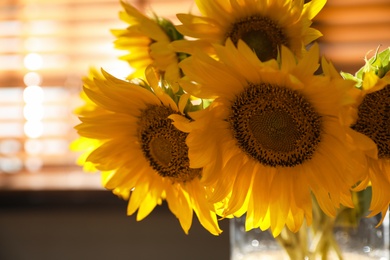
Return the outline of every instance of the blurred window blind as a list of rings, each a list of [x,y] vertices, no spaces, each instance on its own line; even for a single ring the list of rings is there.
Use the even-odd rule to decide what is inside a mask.
[[[321,52],[334,63],[337,69],[347,72],[354,73],[364,64],[364,58],[369,51],[368,57],[372,56],[381,44],[380,51],[390,46],[390,0],[328,0],[326,6],[315,19],[314,26],[322,32],[324,36],[320,38],[321,47]]]
[[[82,85],[81,80],[91,66],[104,67],[110,71],[123,72],[130,69],[116,58],[120,54],[114,50],[112,45],[113,37],[109,30],[113,28],[123,28],[124,24],[117,18],[121,7],[119,1],[115,0],[9,0],[0,2],[0,189],[31,189],[90,188],[99,187],[98,175],[83,174],[75,164],[77,154],[69,151],[69,143],[77,137],[73,128],[79,121],[71,112],[80,104],[79,93]],[[133,1],[136,6],[139,2]]]
[[[123,77],[131,72],[128,64],[116,58],[122,54],[113,48],[113,37],[109,29],[127,28],[127,24],[119,20],[118,12],[123,10],[118,0],[3,0],[0,3],[0,189],[80,189],[100,187],[99,174],[94,175],[82,173],[80,167],[75,165],[77,154],[69,150],[69,144],[78,137],[73,128],[79,121],[71,112],[82,103],[79,98],[82,83],[81,78],[86,75],[91,66],[98,68],[102,67],[117,77]],[[177,21],[175,16],[176,12],[188,12],[194,4],[192,0],[153,1],[141,0],[125,0],[142,11],[155,12],[164,17]]]
[[[43,189],[96,188],[100,186],[99,175],[91,175],[82,173],[79,167],[75,166],[76,154],[69,151],[69,143],[77,137],[73,128],[79,121],[72,113],[73,109],[80,105],[79,94],[81,87],[81,77],[87,74],[89,67],[102,67],[116,76],[121,77],[128,74],[129,68],[126,63],[116,59],[121,53],[113,48],[113,38],[109,29],[125,28],[126,24],[118,19],[118,12],[122,9],[118,0],[1,0],[0,5],[0,189]],[[390,45],[390,0],[384,0],[328,0],[326,7],[317,17],[313,26],[322,31],[324,35],[320,40],[322,54],[334,62],[338,70],[353,72],[364,64],[364,57],[368,50],[375,50],[381,43],[384,48]],[[154,12],[160,16],[170,19],[176,23],[176,13],[197,11],[193,0],[126,0],[141,10],[149,13]]]

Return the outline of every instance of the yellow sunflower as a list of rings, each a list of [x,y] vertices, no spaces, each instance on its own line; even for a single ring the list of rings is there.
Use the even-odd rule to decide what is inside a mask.
[[[241,39],[251,47],[256,53],[259,58],[264,61],[277,57],[280,46],[284,45],[291,49],[295,55],[300,56],[306,45],[322,35],[319,31],[311,27],[312,21],[325,4],[327,0],[313,0],[305,4],[303,0],[295,1],[281,0],[196,0],[196,3],[203,16],[197,16],[190,14],[178,14],[177,17],[183,23],[175,28],[184,35],[199,39],[203,46],[205,41],[213,43],[224,44],[229,37],[235,45]],[[186,43],[182,41],[177,43],[176,47],[185,50]]]
[[[176,104],[160,84],[153,70],[146,69],[146,78],[150,85],[145,84],[141,86],[130,82],[117,79],[102,70],[103,77],[95,77],[93,82],[87,81],[83,90],[90,100],[104,112],[98,114],[80,113],[79,117],[82,123],[75,127],[81,137],[96,140],[101,144],[90,153],[86,161],[93,163],[98,170],[103,171],[103,183],[106,188],[111,189],[118,195],[125,197],[131,192],[128,207],[129,216],[138,210],[137,220],[141,220],[145,217],[159,204],[166,200],[170,209],[179,220],[183,229],[187,234],[192,222],[194,210],[201,224],[215,236],[220,233],[215,213],[212,212],[213,208],[207,201],[204,187],[199,183],[202,176],[202,169],[189,169],[188,148],[185,143],[186,134],[175,128],[168,116],[174,114],[181,116],[187,101],[183,99]]]
[[[120,18],[130,25],[125,29],[112,30],[112,32],[117,38],[114,42],[114,46],[118,49],[130,52],[120,58],[126,61],[136,70],[130,76],[130,78],[145,78],[144,73],[147,66],[152,65],[156,68],[164,75],[164,79],[175,83],[180,76],[180,71],[178,67],[178,56],[173,50],[170,45],[171,41],[184,38],[181,34],[177,32],[173,24],[167,20],[157,17],[153,19],[145,16],[132,6],[124,2],[121,2],[125,12],[120,12]]]
[[[77,152],[81,152],[81,155],[77,159],[77,164],[83,166],[83,170],[87,172],[96,172],[97,170],[94,164],[90,162],[86,161],[87,158],[92,151],[98,147],[102,143],[98,140],[84,137],[79,137],[70,144],[70,149]],[[86,95],[84,91],[81,91],[80,96],[81,100],[85,103],[83,105],[75,109],[74,113],[77,115],[89,116],[98,115],[104,113],[104,110],[98,106]],[[84,85],[91,89],[95,89],[94,82],[94,78],[104,79],[103,78],[102,74],[98,72],[95,68],[91,68],[89,72],[88,76],[83,78]]]
[[[366,62],[366,64],[361,70],[356,73],[356,77],[351,76],[348,78],[353,78],[358,82],[357,85],[360,89],[355,108],[354,119],[351,125],[352,129],[368,137],[376,145],[375,150],[366,151],[368,163],[368,171],[365,179],[357,188],[358,190],[363,189],[370,184],[372,189],[372,197],[370,207],[371,212],[369,216],[374,216],[381,212],[382,218],[378,225],[382,222],[388,211],[390,200],[390,49],[387,49]]]
[[[285,225],[292,231],[298,231],[305,218],[310,225],[312,218],[311,194],[313,194],[324,212],[331,216],[335,216],[337,209],[342,205],[353,207],[350,191],[352,185],[362,179],[365,164],[359,163],[350,144],[346,142],[347,136],[346,127],[340,123],[347,121],[339,111],[349,102],[348,92],[354,85],[354,81],[333,78],[328,75],[314,76],[318,67],[319,51],[318,45],[314,45],[306,55],[297,63],[293,53],[283,46],[281,50],[281,65],[273,59],[262,63],[253,51],[244,42],[239,41],[236,48],[234,43],[228,39],[226,46],[216,46],[219,62],[200,52],[182,62],[181,67],[186,76],[181,83],[185,89],[194,95],[206,98],[215,98],[214,102],[205,110],[191,113],[192,121],[172,115],[177,127],[189,133],[187,140],[189,148],[190,166],[194,168],[204,168],[202,182],[212,190],[211,202],[227,200],[223,217],[232,214],[238,216],[246,212],[246,229],[259,227],[263,230],[270,228],[274,236],[278,235]]]

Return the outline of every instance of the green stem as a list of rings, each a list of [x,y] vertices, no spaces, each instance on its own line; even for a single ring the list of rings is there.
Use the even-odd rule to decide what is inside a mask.
[[[342,254],[337,242],[334,237],[333,231],[334,229],[335,219],[328,216],[322,213],[320,217],[320,220],[317,227],[312,229],[313,237],[312,242],[310,246],[310,254],[313,258],[313,259],[317,256],[321,256],[321,259],[328,260],[329,253],[333,250],[336,254],[339,260],[342,260],[343,258]]]
[[[308,230],[306,225],[303,225],[300,230],[296,233],[293,232],[286,228],[282,230],[281,234],[277,237],[276,238],[276,239],[283,248],[288,255],[290,259],[294,260],[297,259],[304,259],[309,256],[308,239]]]
[[[286,228],[281,233],[276,239],[288,255],[290,259],[294,260],[297,259],[321,259],[325,260],[329,258],[332,251],[336,254],[338,259],[342,260],[343,258],[341,251],[337,242],[334,237],[335,218],[332,218],[323,213],[318,204],[314,200],[313,207],[313,224],[309,227],[304,224],[296,234]]]

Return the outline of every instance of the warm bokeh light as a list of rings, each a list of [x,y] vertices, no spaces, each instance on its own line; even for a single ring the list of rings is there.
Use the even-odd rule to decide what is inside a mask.
[[[25,148],[26,153],[31,154],[40,154],[42,152],[43,148],[43,144],[41,140],[34,139],[30,139],[26,141],[24,145],[24,150]]]
[[[103,66],[103,69],[110,73],[112,75],[120,79],[126,79],[134,70],[128,66],[129,65],[125,62],[118,61],[114,61],[109,63],[108,63]]]
[[[24,65],[28,70],[32,70],[33,71],[41,69],[43,65],[43,59],[41,55],[36,53],[31,53],[27,55],[26,55],[24,59]]]
[[[37,86],[41,84],[42,82],[42,78],[40,74],[36,72],[27,72],[29,73],[25,74],[23,79],[26,86]]]
[[[23,92],[23,98],[25,103],[30,104],[34,103],[34,104],[43,102],[44,96],[44,92],[41,86],[32,85],[25,88]]]
[[[24,113],[24,118],[28,121],[39,121],[43,119],[44,111],[44,106],[38,103],[29,103],[24,106],[23,115]]]
[[[32,138],[37,138],[42,136],[43,132],[43,123],[40,121],[26,121],[24,125],[24,132],[27,137]]]
[[[24,162],[25,168],[26,166],[27,171],[31,172],[35,172],[39,171],[42,167],[43,166],[43,162],[41,158],[37,157],[28,157]]]
[[[20,142],[14,139],[7,139],[9,140],[4,140],[0,142],[0,154],[9,155],[11,155],[16,154],[20,152],[22,147]]]
[[[0,171],[7,173],[15,173],[20,171],[23,167],[23,163],[21,159],[17,157],[13,156],[15,157],[4,157],[0,158]]]

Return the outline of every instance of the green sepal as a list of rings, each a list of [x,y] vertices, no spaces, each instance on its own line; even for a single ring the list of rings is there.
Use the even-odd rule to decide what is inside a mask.
[[[364,78],[366,72],[373,71],[374,71],[376,75],[380,78],[385,77],[386,73],[390,71],[390,47],[381,52],[378,52],[379,48],[377,50],[374,56],[372,57],[368,60],[366,58],[366,64],[361,68],[353,75],[349,73],[343,72],[340,73],[343,78],[348,80],[352,80],[356,82],[356,87],[360,89],[362,86]]]
[[[164,18],[159,17],[155,16],[156,21],[159,25],[164,31],[169,38],[171,42],[184,39],[184,36],[177,30],[175,26],[171,21]],[[189,55],[190,54],[182,53],[178,52],[177,55],[179,61],[181,61],[188,57]]]
[[[368,63],[370,66],[370,68],[368,69],[374,70],[376,74],[379,78],[382,78],[390,69],[390,47],[387,48],[387,49],[379,53],[377,52],[374,57],[371,58],[368,62]]]
[[[139,86],[153,93],[154,93],[154,91],[147,81],[144,80],[140,78],[137,78],[129,80],[130,82]]]
[[[364,78],[364,74],[369,71],[374,71],[376,75],[380,78],[382,78],[390,69],[390,47],[383,51],[378,53],[378,49],[377,51],[373,57],[368,60],[366,60],[366,64],[360,69],[356,72],[355,77],[356,77],[363,80]]]
[[[346,80],[351,80],[356,82],[355,86],[360,89],[362,86],[362,81],[363,83],[362,79],[358,78],[355,76],[349,73],[344,72],[340,72],[341,76]]]
[[[342,227],[357,227],[361,218],[368,214],[369,210],[372,193],[371,187],[369,187],[364,190],[357,192],[352,192],[352,196],[354,204],[354,208],[342,207],[336,217],[335,226]]]
[[[183,40],[184,38],[184,36],[179,32],[177,30],[175,26],[170,20],[163,18],[159,17],[155,15],[155,19],[158,24],[164,31],[170,39],[172,41],[179,40]]]

